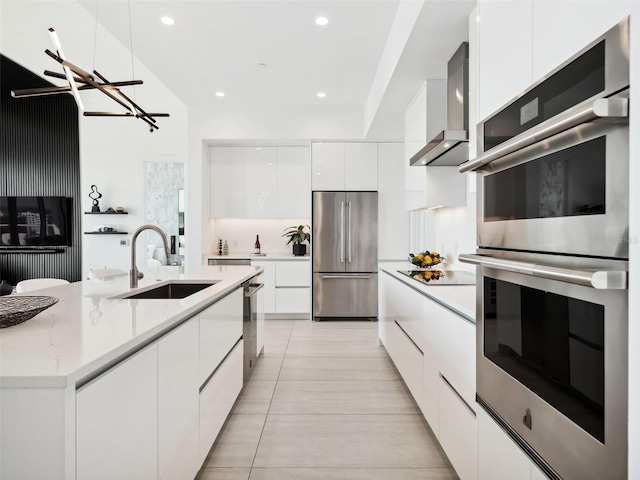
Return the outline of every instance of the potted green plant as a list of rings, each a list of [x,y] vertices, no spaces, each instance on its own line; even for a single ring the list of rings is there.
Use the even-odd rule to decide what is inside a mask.
[[[285,231],[282,237],[289,237],[288,241],[286,245],[293,244],[293,254],[297,256],[302,256],[306,254],[306,246],[303,242],[310,242],[311,235],[308,230],[310,228],[309,225],[300,225],[296,226],[288,227]]]

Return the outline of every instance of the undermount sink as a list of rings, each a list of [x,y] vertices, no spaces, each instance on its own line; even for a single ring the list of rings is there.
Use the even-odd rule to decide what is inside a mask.
[[[156,287],[139,292],[130,292],[114,297],[118,299],[180,299],[185,298],[209,287],[217,283],[216,281],[200,282],[196,283],[190,282],[173,281]]]

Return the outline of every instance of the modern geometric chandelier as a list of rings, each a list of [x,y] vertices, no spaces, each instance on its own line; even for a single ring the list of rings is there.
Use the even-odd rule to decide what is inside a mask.
[[[110,82],[94,69],[92,74],[68,61],[65,56],[55,30],[50,27],[49,33],[57,53],[55,53],[46,48],[45,53],[62,65],[63,73],[59,73],[45,70],[43,75],[67,80],[69,86],[50,87],[13,90],[10,94],[15,98],[23,98],[71,93],[74,97],[78,107],[82,111],[84,116],[120,117],[139,118],[148,124],[151,133],[159,128],[154,117],[169,117],[169,113],[148,113],[121,91],[119,87],[143,84],[143,80],[137,80]],[[107,111],[85,111],[83,103],[79,92],[85,90],[98,90],[127,110],[123,112]]]

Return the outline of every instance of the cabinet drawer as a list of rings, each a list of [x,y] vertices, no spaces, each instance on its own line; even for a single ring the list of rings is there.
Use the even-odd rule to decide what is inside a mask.
[[[275,281],[276,287],[311,287],[311,269],[310,262],[306,261],[288,261],[286,262],[277,262],[276,264]]]
[[[475,413],[465,403],[444,377],[440,375],[439,396],[439,419],[438,438],[440,443],[461,480],[476,480],[478,476],[477,459],[477,423]]]
[[[437,321],[438,339],[439,370],[468,404],[475,408],[475,394],[476,390],[475,373],[476,334],[475,325],[428,299],[428,308]]]
[[[199,374],[199,386],[203,383],[220,363],[242,335],[243,294],[241,289],[237,289],[200,313],[200,336],[199,345],[200,351]]]
[[[393,361],[416,402],[421,406],[423,402],[423,372],[424,358],[423,353],[396,321],[390,323],[389,339],[391,344],[389,352]]]
[[[200,393],[200,433],[199,464],[203,463],[235,402],[242,388],[243,382],[243,342],[241,339]]]
[[[158,345],[158,477],[163,480],[190,478],[195,477],[199,469],[198,458],[198,430],[199,408],[198,391],[200,384],[198,380],[198,345],[199,319],[195,316],[160,339]]]
[[[114,367],[76,392],[76,479],[103,479],[108,480],[118,478],[151,479],[158,478],[158,344],[153,344]]]
[[[507,479],[512,480],[531,480],[531,462],[526,455],[488,414],[481,408],[477,408],[478,434],[478,476],[479,480]]]
[[[275,302],[275,267],[276,263],[272,261],[257,261],[252,259],[251,264],[255,266],[259,266],[263,268],[263,273],[259,278],[259,282],[264,284],[263,292],[264,290],[264,313],[276,313]]]
[[[276,288],[276,311],[279,313],[310,313],[310,288]]]

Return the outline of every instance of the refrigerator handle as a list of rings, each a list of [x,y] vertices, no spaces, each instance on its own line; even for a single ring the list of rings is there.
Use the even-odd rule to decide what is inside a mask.
[[[344,233],[344,223],[345,225],[344,218],[344,202],[341,202],[341,218],[340,223],[341,227],[340,228],[340,263],[344,263],[345,250]]]
[[[347,204],[348,210],[347,214],[348,222],[347,236],[348,240],[348,262],[351,263],[352,259],[352,245],[351,238],[352,234],[351,227],[351,202],[350,200]]]

